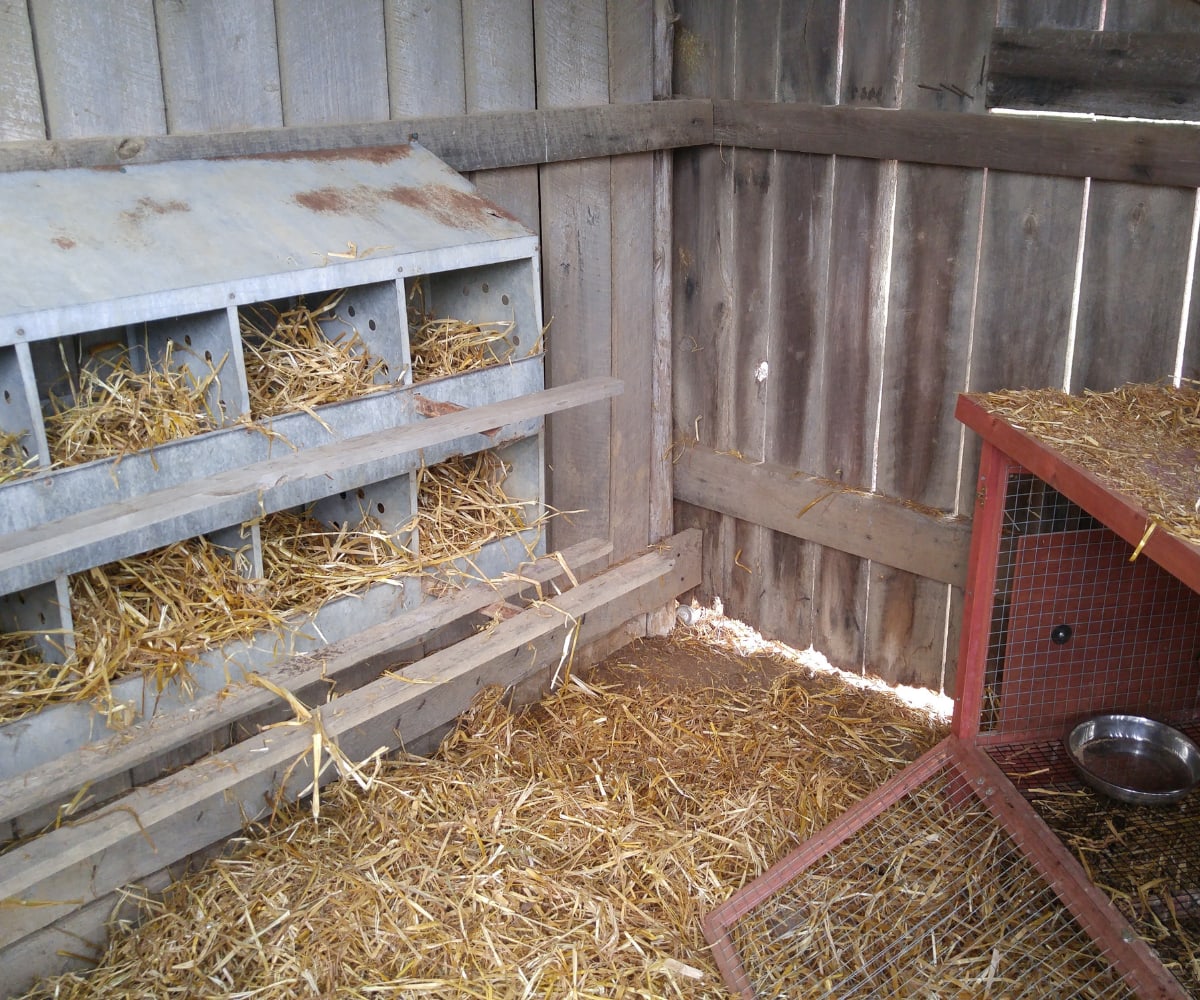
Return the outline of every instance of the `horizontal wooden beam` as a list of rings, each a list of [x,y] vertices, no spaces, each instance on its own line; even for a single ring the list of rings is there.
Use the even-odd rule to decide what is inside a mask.
[[[909,572],[960,587],[965,586],[970,533],[970,520],[931,513],[886,496],[848,489],[841,484],[803,474],[774,463],[752,463],[698,446],[686,449],[674,467],[675,497],[681,501]]]
[[[1086,121],[990,114],[972,114],[798,104],[719,101],[714,104],[714,142],[723,145],[858,157],[1173,186],[1200,187],[1200,126],[1173,123],[1160,125],[1131,122]]]
[[[385,122],[344,125],[306,126],[159,136],[127,136],[0,143],[0,171],[79,167],[107,167],[178,160],[270,154],[292,154],[359,147],[390,147],[416,140],[459,171],[474,171],[642,152],[710,143],[712,132],[712,104],[705,100],[665,101],[399,119]]]
[[[999,29],[994,33],[988,62],[987,103],[989,107],[1049,110],[1194,121],[1200,118],[1200,32],[1144,33],[1042,29],[1031,30]]]
[[[312,780],[312,760],[298,764],[313,747],[312,725],[273,728],[126,795],[74,826],[59,828],[7,852],[0,874],[0,949],[13,945],[106,894],[227,837],[264,812],[291,771],[284,794],[295,797]],[[700,537],[695,528],[522,613],[407,667],[401,676],[386,676],[314,710],[325,732],[352,759],[363,759],[380,747],[397,749],[451,721],[465,710],[478,690],[495,684],[507,688],[561,662],[564,649],[593,642],[697,585],[700,579]]]
[[[368,468],[378,480],[382,462],[389,477],[420,468],[423,449],[608,398],[623,391],[620,379],[596,377],[490,404],[483,405],[282,455],[143,495],[136,500],[111,503],[0,538],[0,593],[13,593],[110,560],[124,558],[179,538],[200,534],[362,485],[358,478]]]
[[[641,103],[422,118],[352,125],[303,126],[230,132],[140,137],[119,137],[0,143],[0,171],[73,167],[104,167],[210,157],[283,154],[363,147],[386,147],[417,140],[458,170],[474,171],[712,144],[827,154],[1188,187],[1200,186],[1200,127],[1180,123],[1161,126],[1135,122],[1098,122],[804,104],[683,99]]]
[[[341,696],[363,682],[347,684],[348,676],[365,664],[375,664],[374,676],[391,666],[390,657],[427,640],[498,601],[526,603],[546,587],[566,587],[565,563],[580,580],[596,574],[606,564],[613,547],[610,542],[593,539],[517,567],[513,574],[499,581],[474,584],[405,612],[338,643],[291,658],[264,674],[308,704],[325,699],[333,689]],[[278,697],[261,687],[241,681],[191,703],[186,712],[164,712],[0,783],[0,823],[70,801],[77,791],[153,761],[230,726],[243,723],[280,704]]]

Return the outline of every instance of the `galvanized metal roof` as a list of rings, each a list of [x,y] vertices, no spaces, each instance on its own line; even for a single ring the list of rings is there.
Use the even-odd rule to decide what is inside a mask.
[[[427,269],[470,265],[472,255],[462,249],[489,243],[488,259],[529,255],[533,236],[518,221],[477,194],[470,183],[422,147],[406,146],[137,165],[122,168],[16,172],[0,176],[0,344],[57,335],[108,324],[221,307],[279,292],[280,284],[256,284],[255,278],[296,274],[296,287],[310,289],[386,279]],[[516,239],[522,247],[498,255],[495,242]],[[320,269],[346,273],[313,276]]]

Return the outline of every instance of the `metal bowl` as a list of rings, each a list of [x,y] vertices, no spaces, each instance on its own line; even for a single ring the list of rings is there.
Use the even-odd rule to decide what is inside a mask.
[[[1067,752],[1083,780],[1094,789],[1117,800],[1137,804],[1167,804],[1183,799],[1200,781],[1200,748],[1186,735],[1171,727],[1144,717],[1120,714],[1106,714],[1089,719],[1074,727],[1066,741]]]

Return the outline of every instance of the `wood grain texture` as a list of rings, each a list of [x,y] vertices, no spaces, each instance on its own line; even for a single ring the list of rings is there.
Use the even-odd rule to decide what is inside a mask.
[[[767,363],[771,342],[780,337],[782,322],[775,293],[779,278],[775,266],[780,191],[776,173],[777,155],[774,151],[732,149],[724,152],[731,166],[731,187],[722,192],[722,209],[728,220],[731,283],[725,292],[733,326],[731,338],[718,342],[716,396],[721,447],[758,462],[764,458],[769,376],[763,378],[762,364]],[[734,6],[732,49],[732,75],[726,87],[734,99],[775,100],[778,95],[781,58],[779,23],[782,5],[776,0],[739,0]],[[724,548],[733,552],[722,591],[726,614],[740,620],[760,622],[760,602],[769,588],[766,572],[771,552],[771,532],[753,520],[725,518],[719,528],[724,538]]]
[[[550,386],[574,380],[583,372],[606,375],[611,369],[611,270],[612,248],[610,169],[607,159],[546,165],[540,174],[543,263],[544,312],[549,322],[547,376]],[[596,406],[548,423],[547,448],[549,503],[561,510],[575,511],[568,520],[559,517],[551,527],[551,546],[560,547],[585,537],[609,537],[613,529],[609,507],[611,427],[610,407]],[[609,94],[608,10],[603,0],[572,0],[566,4],[542,0],[535,4],[535,43],[538,107],[572,107],[608,101]]]
[[[673,193],[673,302],[674,328],[672,354],[674,432],[678,439],[726,450],[729,430],[718,424],[717,386],[724,356],[734,335],[734,319],[730,301],[732,228],[729,192],[732,188],[732,163],[722,150],[710,147],[681,150],[675,159]],[[734,5],[712,4],[697,0],[678,2],[674,60],[674,90],[681,95],[729,97],[732,84],[732,47],[726,43],[733,33]],[[726,594],[735,554],[730,531],[719,514],[686,505],[675,505],[676,525],[701,527],[704,540],[703,581],[697,596],[705,605]]]
[[[407,144],[414,134],[434,153],[460,171],[482,170],[710,144],[712,136],[712,105],[702,100],[564,108],[406,119],[362,124],[290,127],[234,132],[0,144],[0,171],[85,167],[117,167],[129,163],[151,163],[185,159],[383,147]]]
[[[415,115],[446,115],[466,112],[466,87],[463,14],[459,4],[429,3],[424,0],[383,0],[390,116],[394,118]]]
[[[46,134],[27,3],[23,0],[0,0],[0,66],[4,66],[4,72],[0,74],[0,142],[16,140],[44,139]]]
[[[172,132],[205,132],[279,126],[283,124],[274,10],[271,0],[211,0],[203,5],[182,0],[154,0],[168,129]]]
[[[970,521],[914,507],[894,497],[851,490],[825,479],[797,474],[791,467],[768,462],[751,462],[699,446],[683,449],[676,465],[676,492],[680,501],[720,512],[788,536],[803,539],[932,580],[961,587],[966,581]]]
[[[813,398],[809,420],[821,444],[810,472],[850,486],[871,489],[873,484],[879,399],[883,364],[896,177],[896,165],[855,158],[837,158],[833,178],[826,322],[821,363],[822,394]],[[906,6],[898,0],[882,5],[864,0],[851,0],[845,6],[840,103],[894,106],[899,102]],[[867,669],[869,567],[866,561],[828,547],[817,554],[813,589],[814,641],[833,664],[857,672]]]
[[[39,72],[42,82],[47,134],[50,139],[105,135],[154,135],[164,132],[166,125],[153,0],[103,0],[82,4],[67,0],[31,0],[29,6]]]
[[[611,373],[625,384],[625,391],[612,402],[609,504],[615,557],[619,559],[650,543],[650,493],[654,360],[653,320],[655,296],[654,267],[646,265],[654,258],[655,194],[654,154],[616,158],[610,163],[611,243]],[[652,0],[630,0],[608,8],[609,91],[612,102],[646,101],[654,98],[654,6]]]
[[[1009,27],[1034,29],[1043,27],[1064,28],[1099,28],[1101,15],[1107,0],[999,0],[997,11],[997,26],[1002,28]]]
[[[830,157],[786,152],[773,153],[772,210],[775,222],[769,251],[775,263],[769,287],[771,334],[765,346],[767,369],[763,422],[763,454],[765,459],[799,471],[816,467],[813,430],[806,418],[806,401],[822,392],[820,377],[821,335],[826,321],[833,162]],[[755,621],[762,630],[800,649],[814,643],[811,601],[816,544],[778,530],[764,536],[762,550],[751,555],[758,581]],[[837,91],[836,69],[838,18],[834,5],[812,2],[779,4],[777,26],[779,55],[776,90],[779,101],[833,102]],[[785,275],[778,272],[779,262],[787,261]]]
[[[465,60],[465,99],[467,112],[503,111],[533,109],[536,104],[535,67],[532,6],[525,0],[465,0],[462,4],[463,46],[468,55]],[[474,175],[474,180],[483,194],[512,213],[533,232],[540,232],[538,170],[533,167],[494,170]]]
[[[983,183],[981,171],[900,163],[898,171],[879,426],[877,490],[953,513],[959,481],[959,450],[963,430],[952,415],[955,395],[966,384]],[[954,664],[944,654],[958,647],[958,621],[953,621],[947,637],[947,606],[951,588],[906,571],[872,564],[870,580],[867,669],[891,681],[953,691]],[[944,111],[956,117],[984,111],[979,78],[994,20],[994,4],[956,5],[952,10],[936,0],[909,3],[901,104],[906,107]]]
[[[1192,32],[1200,32],[1200,6],[1188,0],[1107,0],[1103,27],[1107,30],[1134,30]]]
[[[1194,32],[1061,30],[1044,28],[999,30],[994,37],[989,59],[987,98],[990,107],[1077,112],[1195,121],[1200,114],[1200,36]]]
[[[390,117],[383,0],[360,0],[354,3],[328,3],[321,0],[275,0],[283,119],[286,125],[385,121]]]
[[[1066,370],[1085,182],[1046,176],[989,173],[986,189],[969,390],[990,391],[1008,388],[1064,387],[1069,374]],[[998,16],[1000,26],[1025,27],[1100,28],[1100,0],[1001,0]],[[974,492],[980,449],[979,437],[971,433],[965,439],[961,493],[965,498]],[[1105,156],[1095,155],[1095,163],[1102,166]],[[1058,134],[1065,139],[1070,129]]]
[[[949,116],[927,111],[726,102],[714,101],[714,140],[720,144],[809,152],[1080,178],[1087,177],[1144,184],[1190,187],[1200,186],[1200,151],[1195,126],[1174,123],[1166,125],[1111,121],[1065,121],[998,115]]]
[[[1176,360],[1196,194],[1185,190],[1093,182],[1090,191],[1071,390],[1077,392],[1085,388],[1107,391],[1128,381],[1154,381],[1173,376]]]

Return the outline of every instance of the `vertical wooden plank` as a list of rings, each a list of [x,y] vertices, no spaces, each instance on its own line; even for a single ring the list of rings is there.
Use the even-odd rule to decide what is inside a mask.
[[[983,184],[983,172],[901,163],[898,172],[879,435],[877,488],[880,492],[953,512],[959,476],[960,427],[952,414],[956,395],[966,384]],[[958,622],[952,619],[947,638],[947,612],[951,594],[948,586],[873,563],[869,595],[867,669],[892,682],[945,690],[953,689],[953,663],[945,660],[957,651]],[[990,42],[995,9],[989,2],[948,8],[936,0],[920,0],[910,5],[901,105],[956,114],[984,112],[981,66]]]
[[[30,15],[43,92],[47,136],[52,139],[121,134],[146,135],[163,133],[166,127],[153,0],[95,0],[86,4],[69,0],[30,0]]]
[[[1195,32],[1200,31],[1200,7],[1192,0],[1109,0],[1106,4],[1103,29],[1117,31],[1148,31],[1165,32],[1180,31]]]
[[[653,355],[650,496],[650,541],[655,542],[673,535],[673,466],[671,459],[673,424],[671,355],[672,351],[673,172],[674,164],[673,151],[663,150],[654,153],[653,288]],[[672,93],[672,72],[674,37],[674,12],[672,0],[654,0],[654,99],[669,99]],[[670,631],[673,615],[650,615],[650,626],[656,634]]]
[[[552,322],[548,337],[547,377],[551,386],[611,371],[611,217],[609,164],[607,159],[548,164],[541,168],[541,222],[545,316]],[[589,537],[610,537],[613,527],[608,506],[610,489],[610,405],[604,402],[555,416],[548,422],[548,500],[560,510],[577,512],[552,522],[551,543],[557,549]],[[609,90],[608,18],[605,0],[536,1],[534,29],[538,107],[565,107],[607,102]]]
[[[1151,381],[1171,377],[1175,367],[1196,191],[1093,181],[1090,190],[1077,332],[1071,384],[1072,392],[1087,388],[1106,391],[1129,381]]]
[[[768,287],[770,324],[764,353],[765,369],[762,427],[764,459],[807,472],[819,461],[807,444],[805,401],[822,391],[819,373],[820,337],[825,325],[833,158],[786,152],[772,155],[773,183],[770,195],[771,231],[764,257]],[[754,624],[763,632],[802,649],[814,643],[812,607],[813,567],[818,547],[789,535],[759,530],[756,546],[745,546],[741,560],[752,568],[756,581]],[[775,28],[779,43],[774,97],[787,102],[833,103],[836,93],[836,63],[839,23],[837,4],[813,3],[780,3]]]
[[[821,365],[824,393],[812,402],[817,409],[810,420],[819,445],[820,464],[812,471],[852,487],[872,488],[886,315],[886,295],[896,174],[896,164],[838,157],[834,170],[827,316]],[[906,4],[896,0],[883,5],[862,0],[846,0],[843,31],[843,69],[839,97],[841,103],[894,107],[899,101]],[[865,667],[869,563],[846,553],[824,548],[817,556],[813,596],[815,643],[834,665],[859,672]]]
[[[1200,383],[1200,304],[1198,292],[1200,288],[1200,254],[1196,253],[1195,219],[1193,219],[1192,249],[1188,252],[1196,256],[1192,274],[1192,292],[1187,316],[1182,329],[1183,344],[1181,372],[1183,377]]]
[[[322,0],[275,0],[283,116],[285,125],[381,121],[389,119],[389,102],[383,0],[357,0],[353,3],[329,3]]]
[[[477,112],[533,109],[536,105],[533,8],[526,0],[463,0],[462,7],[466,111]],[[512,213],[532,231],[540,231],[537,167],[519,167],[478,173],[473,178],[482,193]]]
[[[392,118],[410,115],[446,115],[463,113],[466,109],[463,32],[463,12],[458,4],[429,3],[424,0],[385,0],[384,11],[388,85]]]
[[[646,264],[653,260],[655,205],[654,153],[614,157],[610,164],[611,238],[611,374],[624,382],[624,393],[612,401],[609,503],[615,559],[621,559],[646,546],[650,540],[650,480],[652,432],[652,388],[654,357],[654,269]],[[649,101],[654,97],[654,0],[610,0],[608,8],[609,98],[613,103]]]
[[[1091,185],[1087,217],[1078,325],[1071,382],[1072,392],[1088,388],[1104,391],[1128,381],[1151,381],[1173,375],[1185,297],[1192,218],[1196,203],[1196,191],[1094,181]],[[1103,29],[1137,31],[1200,30],[1200,9],[1193,5],[1157,3],[1144,0],[1109,0],[1104,11]]]
[[[1083,180],[990,172],[987,181],[970,384],[972,391],[1064,385],[1084,190]],[[1099,28],[1101,0],[1002,0],[997,20],[1004,27]],[[964,451],[961,491],[966,496],[972,491],[979,459],[979,438],[968,434]]]
[[[676,151],[673,200],[673,326],[672,368],[674,424],[681,448],[693,442],[717,449],[727,447],[718,424],[717,386],[722,362],[720,352],[735,336],[730,301],[732,161],[727,151],[709,146]],[[675,92],[681,96],[728,98],[732,93],[732,66],[733,4],[711,4],[701,0],[678,0],[674,65]],[[697,526],[704,532],[703,580],[697,594],[704,604],[727,593],[735,554],[730,533],[721,530],[722,516],[677,502],[675,509],[677,528]]]
[[[748,462],[764,460],[767,393],[769,389],[769,351],[771,340],[778,339],[781,322],[775,290],[780,277],[774,257],[777,223],[778,185],[775,173],[778,155],[771,151],[733,148],[724,152],[731,165],[732,188],[728,191],[731,283],[726,293],[734,335],[717,343],[718,368],[716,385],[718,449],[737,452]],[[783,5],[777,0],[739,0],[734,6],[731,96],[739,100],[777,100],[781,58],[779,24]],[[765,568],[770,556],[770,530],[726,516],[718,528],[727,538],[723,550],[732,552],[724,598],[727,615],[766,628],[759,604],[767,592]]]
[[[0,0],[0,66],[4,66],[4,73],[0,75],[0,141],[35,139],[45,139],[45,127],[27,3],[23,0]]]
[[[274,11],[271,0],[210,0],[201,4],[180,0],[154,0],[161,62],[167,127],[170,132],[214,131],[277,126],[283,124]]]

